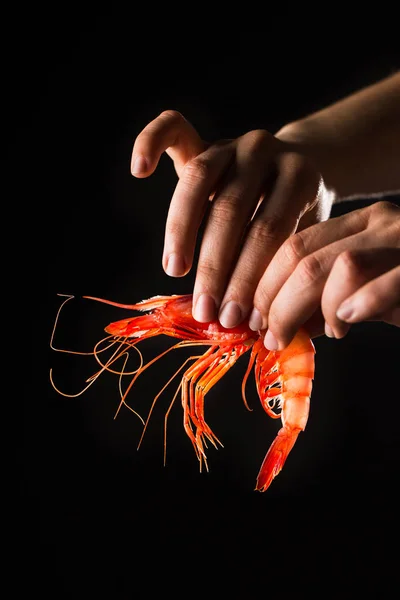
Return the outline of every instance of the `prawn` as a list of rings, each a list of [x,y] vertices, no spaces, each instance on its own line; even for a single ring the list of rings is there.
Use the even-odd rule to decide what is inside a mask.
[[[110,323],[104,330],[110,335],[98,343],[92,353],[102,368],[89,379],[85,391],[105,369],[123,376],[128,374],[133,377],[124,393],[120,384],[121,399],[116,415],[124,404],[141,419],[144,426],[138,447],[141,442],[157,399],[177,374],[192,360],[192,364],[185,370],[165,417],[165,435],[168,415],[180,389],[183,412],[183,427],[192,444],[201,468],[203,464],[208,471],[206,451],[208,441],[216,447],[222,444],[205,420],[204,409],[205,396],[211,389],[235,364],[242,355],[250,351],[250,357],[241,388],[243,402],[249,411],[245,390],[248,378],[253,368],[257,392],[263,409],[272,418],[281,420],[281,426],[261,465],[257,478],[255,490],[265,492],[282,469],[288,456],[296,441],[300,431],[304,431],[308,420],[314,368],[315,347],[307,333],[301,328],[288,347],[281,351],[270,351],[265,348],[263,331],[253,332],[246,321],[231,329],[226,329],[217,320],[206,323],[197,322],[192,315],[192,295],[155,296],[135,304],[124,304],[90,296],[85,298],[125,309],[145,313]],[[155,397],[145,422],[127,403],[127,397],[139,375],[171,350],[188,346],[209,346],[204,354],[188,358]],[[137,345],[140,341],[163,334],[181,340],[145,364]],[[115,361],[128,354],[131,348],[135,349],[141,357],[140,366],[132,372],[116,371],[113,367]],[[107,362],[100,360],[100,353],[115,344],[117,348]],[[56,387],[50,371],[50,378],[54,388],[61,393]],[[107,346],[100,348],[100,344],[106,342]],[[164,463],[166,446],[164,437]],[[73,297],[69,295],[63,304]]]

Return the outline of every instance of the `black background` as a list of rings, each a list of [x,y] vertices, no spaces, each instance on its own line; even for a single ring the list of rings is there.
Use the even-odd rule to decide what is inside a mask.
[[[191,293],[194,276],[170,280],[161,269],[165,216],[177,176],[165,155],[153,177],[138,181],[129,174],[132,143],[145,124],[166,108],[179,109],[207,140],[236,136],[256,127],[274,130],[400,68],[398,43],[372,43],[366,31],[360,42],[350,33],[302,25],[296,35],[268,22],[258,31],[239,23],[194,33],[192,21],[167,21],[161,34],[152,28],[152,11],[132,20],[122,13],[89,15],[51,14],[44,12],[10,16],[5,60],[4,129],[12,134],[7,142],[10,185],[8,199],[17,216],[6,225],[14,232],[12,276],[23,289],[18,319],[25,369],[18,361],[18,403],[23,417],[15,439],[19,496],[13,528],[16,545],[14,585],[50,598],[145,598],[172,591],[176,597],[204,595],[257,597],[261,595],[317,592],[323,597],[350,597],[354,592],[398,590],[398,538],[399,412],[398,397],[399,333],[396,328],[378,323],[355,326],[343,341],[316,338],[316,370],[309,421],[281,473],[265,494],[253,491],[257,472],[279,425],[264,414],[250,382],[248,395],[253,412],[245,411],[239,388],[247,362],[245,356],[208,396],[206,418],[225,448],[208,450],[210,473],[199,473],[195,455],[181,425],[181,408],[177,401],[169,419],[166,468],[163,464],[163,416],[172,396],[172,387],[161,396],[139,452],[140,421],[126,409],[113,420],[119,397],[116,377],[104,376],[79,398],[64,398],[55,392],[48,381],[51,366],[56,384],[68,394],[78,391],[96,367],[89,357],[54,353],[48,346],[61,292],[77,296],[65,308],[57,330],[56,346],[89,352],[109,322],[127,316],[125,311],[79,299],[85,294],[131,303],[159,294]],[[131,405],[146,416],[152,398],[188,353],[162,359],[139,380],[131,395]],[[155,339],[142,346],[147,359],[166,347],[169,340]],[[334,214],[349,208],[341,205]]]

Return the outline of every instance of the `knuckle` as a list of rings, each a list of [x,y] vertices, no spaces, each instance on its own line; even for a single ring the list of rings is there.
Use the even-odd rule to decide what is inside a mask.
[[[209,163],[199,157],[195,157],[186,163],[183,168],[181,176],[181,179],[185,181],[190,186],[203,183],[209,179],[210,173],[210,168]]]
[[[230,280],[226,295],[234,299],[247,303],[247,299],[251,299],[255,292],[257,286],[258,280],[254,271],[250,268],[247,269],[243,268],[236,268],[233,275]]]
[[[302,261],[307,254],[306,246],[302,232],[299,232],[289,237],[283,244],[282,247],[282,251],[285,258],[289,265],[294,267],[301,261]]]
[[[211,211],[211,216],[212,222],[218,226],[223,225],[224,227],[227,223],[231,223],[237,211],[237,208],[240,204],[240,198],[238,195],[230,194],[223,194],[216,199],[213,203]]]
[[[217,281],[220,275],[220,271],[215,262],[210,259],[212,258],[204,258],[198,263],[197,270],[197,275],[201,280],[209,282]]]
[[[339,254],[336,260],[341,268],[342,266],[348,274],[352,274],[357,273],[363,270],[362,256],[359,252],[355,250],[347,249]]]
[[[324,272],[323,266],[320,260],[316,254],[312,254],[301,260],[296,269],[299,277],[302,284],[308,286],[313,284],[323,276]]]
[[[281,235],[281,222],[279,219],[264,217],[258,217],[253,223],[247,234],[248,238],[258,247],[264,248],[272,242],[275,246]]]
[[[242,140],[246,143],[246,148],[256,153],[263,152],[271,147],[271,143],[275,141],[274,137],[267,131],[262,129],[256,129],[248,132],[242,136]]]
[[[370,222],[372,221],[380,230],[384,232],[385,239],[389,244],[393,244],[396,246],[400,246],[400,207],[393,203],[385,200],[386,201],[375,202],[370,208]]]
[[[400,211],[400,207],[389,201],[385,200],[374,203],[371,205],[370,209],[372,217],[379,219],[387,220],[389,218],[391,221],[396,213],[398,215]]]
[[[183,116],[179,111],[171,109],[167,109],[167,110],[162,111],[159,116],[159,118],[165,119],[173,122],[174,123],[181,123],[185,122],[185,118]]]

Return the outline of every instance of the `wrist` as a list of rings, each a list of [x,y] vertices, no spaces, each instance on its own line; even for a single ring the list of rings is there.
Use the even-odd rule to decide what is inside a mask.
[[[284,125],[274,136],[293,151],[294,151],[312,156],[316,153],[316,149],[320,150],[327,146],[327,140],[331,138],[331,132],[321,123],[311,118],[307,118],[296,121],[294,121]]]
[[[321,176],[321,183],[319,195],[324,197],[323,204],[331,206],[340,199],[336,189],[331,183],[329,176],[327,167],[333,160],[333,149],[335,145],[334,139],[330,142],[327,141],[332,138],[332,132],[329,132],[325,125],[311,118],[306,118],[301,120],[292,122],[285,125],[274,135],[281,142],[283,151],[288,152],[295,152],[306,156]]]
[[[342,155],[340,139],[335,130],[334,123],[326,119],[313,116],[286,124],[276,133],[276,137],[285,145],[288,151],[297,152],[306,156],[312,161],[322,177],[324,183],[325,193],[329,198],[331,205],[345,199],[347,195],[347,181],[341,182],[346,179],[341,175]]]

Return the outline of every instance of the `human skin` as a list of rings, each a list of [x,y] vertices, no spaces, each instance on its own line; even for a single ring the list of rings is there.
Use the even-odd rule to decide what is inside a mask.
[[[206,322],[218,316],[224,327],[233,327],[248,316],[254,330],[266,330],[265,343],[269,349],[282,349],[288,345],[299,327],[305,326],[313,337],[324,332],[330,337],[343,338],[351,323],[367,320],[381,320],[400,327],[400,209],[389,202],[377,201],[368,207],[333,219],[329,218],[333,203],[353,197],[387,193],[400,189],[400,72],[391,76],[305,118],[287,125],[274,135],[264,130],[251,131],[233,140],[220,140],[211,144],[204,141],[190,123],[177,111],[165,111],[145,127],[135,140],[132,155],[132,175],[145,178],[154,173],[163,151],[172,158],[179,180],[172,195],[166,225],[163,263],[166,273],[176,277],[184,276],[191,269],[199,227],[208,212],[200,247],[194,288],[193,313],[197,321]]]

